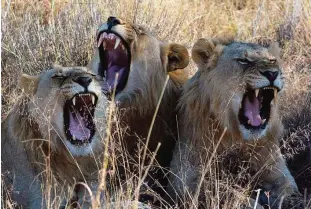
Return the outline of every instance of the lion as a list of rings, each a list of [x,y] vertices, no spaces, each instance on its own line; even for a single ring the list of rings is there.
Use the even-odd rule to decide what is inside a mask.
[[[138,165],[137,156],[142,156],[138,151],[138,142],[148,143],[147,146],[150,153],[155,152],[159,144],[160,146],[155,158],[160,167],[165,168],[169,168],[169,164],[172,156],[172,151],[177,138],[176,110],[177,101],[180,95],[181,88],[188,76],[185,70],[189,62],[189,57],[187,49],[182,45],[174,43],[167,43],[160,41],[156,38],[147,30],[141,26],[127,22],[115,17],[109,17],[106,23],[99,27],[96,40],[97,47],[95,55],[89,64],[90,67],[100,81],[104,94],[111,98],[115,90],[114,100],[120,113],[118,119],[121,129],[127,129],[126,133],[120,138],[130,156],[134,158],[133,165]],[[167,75],[169,77],[154,123],[152,122],[161,93],[166,81]],[[161,170],[154,174],[156,180],[166,182]],[[149,138],[148,134],[150,127],[152,127],[152,131]],[[147,158],[145,165],[150,162]]]
[[[236,42],[233,38],[227,37],[209,39],[199,39],[192,48],[192,57],[198,68],[197,72],[185,85],[179,103],[179,113],[180,140],[176,146],[171,164],[172,175],[170,175],[171,186],[169,190],[171,194],[185,197],[189,194],[194,197],[199,194],[201,183],[200,177],[206,175],[211,158],[228,153],[233,146],[238,150],[233,157],[229,157],[230,161],[238,159],[240,163],[247,162],[254,182],[259,182],[264,191],[270,191],[270,202],[273,207],[278,208],[276,201],[280,201],[284,197],[283,205],[290,205],[294,199],[300,202],[300,195],[295,182],[285,163],[279,148],[279,141],[282,136],[283,128],[278,110],[278,98],[282,91],[284,83],[284,77],[280,65],[280,51],[276,43],[267,48],[253,43]],[[224,163],[220,168],[230,167],[230,163]],[[261,196],[261,204],[267,204],[265,198]],[[302,206],[301,201],[296,207]],[[291,204],[288,208],[294,208]]]
[[[35,76],[24,74],[20,76],[19,86],[23,91],[22,95],[17,101],[12,110],[2,123],[1,128],[1,147],[2,171],[9,194],[13,201],[25,208],[34,208],[59,207],[62,203],[57,199],[53,199],[53,193],[58,194],[61,200],[64,195],[61,191],[67,190],[67,186],[72,186],[78,181],[89,183],[97,181],[99,168],[104,145],[102,138],[105,138],[106,116],[106,110],[110,108],[108,99],[102,94],[100,85],[95,79],[95,75],[88,69],[84,67],[64,67],[56,66]],[[49,185],[53,186],[59,184],[61,190],[49,189]],[[104,127],[102,131],[96,127]],[[51,202],[46,202],[49,197]]]

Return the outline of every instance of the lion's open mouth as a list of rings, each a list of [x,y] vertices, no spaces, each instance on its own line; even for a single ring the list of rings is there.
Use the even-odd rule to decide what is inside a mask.
[[[94,115],[95,109],[97,102],[97,96],[92,93],[79,93],[70,99],[66,101],[64,109],[64,127],[67,138],[72,144],[79,144],[90,143],[96,131],[94,121]]]
[[[116,93],[120,92],[125,88],[128,78],[130,69],[130,65],[131,55],[129,46],[125,40],[119,35],[110,31],[104,31],[99,34],[97,40],[97,44],[99,52],[100,61],[100,65],[98,71],[98,75],[104,78],[105,83],[101,86],[104,93],[110,95],[113,91],[116,87]]]
[[[244,94],[243,98],[239,112],[238,118],[241,125],[248,129],[264,129],[267,125],[269,121],[270,117],[271,109],[272,105],[276,104],[277,99],[277,95],[278,89],[274,87],[264,87],[259,89],[250,89]]]

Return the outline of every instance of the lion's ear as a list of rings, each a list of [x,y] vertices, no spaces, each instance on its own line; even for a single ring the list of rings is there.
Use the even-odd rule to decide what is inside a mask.
[[[192,49],[192,58],[197,65],[202,65],[207,64],[209,60],[213,54],[216,47],[214,43],[210,40],[204,39],[200,39],[196,41]]]
[[[278,60],[280,60],[281,49],[280,48],[278,42],[274,42],[272,43],[271,43],[268,49],[269,52]]]
[[[57,63],[53,63],[52,68],[53,69],[58,70],[56,71],[61,71],[65,68]]]
[[[19,85],[20,87],[26,94],[33,95],[36,93],[38,85],[39,79],[39,75],[37,76],[31,76],[26,74],[22,74],[20,77],[19,81]]]
[[[173,43],[168,45],[164,48],[166,49],[162,51],[162,56],[168,57],[167,58],[167,72],[170,72],[178,69],[182,69],[188,66],[189,62],[189,54],[187,49],[183,46],[179,44],[177,44]]]

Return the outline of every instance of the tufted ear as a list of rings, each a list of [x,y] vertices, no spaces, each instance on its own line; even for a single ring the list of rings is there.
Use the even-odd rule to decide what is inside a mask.
[[[19,84],[18,84],[20,87],[26,94],[33,95],[36,93],[39,81],[39,75],[35,76],[31,76],[26,74],[22,74],[20,77],[19,82]]]
[[[187,49],[183,46],[179,44],[173,43],[171,44],[165,45],[162,49],[162,60],[167,60],[167,72],[170,72],[178,69],[182,69],[188,66],[189,62],[189,54]]]
[[[200,39],[196,41],[192,49],[192,58],[194,61],[198,66],[202,65],[206,65],[209,67],[216,65],[217,60],[218,56],[222,53],[225,46],[233,42],[234,40],[235,35],[230,33],[225,35],[220,35],[217,37],[210,39]]]
[[[210,40],[204,39],[200,39],[196,41],[192,49],[192,58],[197,65],[202,65],[207,64],[209,60],[214,53],[214,51],[216,47],[214,43]]]

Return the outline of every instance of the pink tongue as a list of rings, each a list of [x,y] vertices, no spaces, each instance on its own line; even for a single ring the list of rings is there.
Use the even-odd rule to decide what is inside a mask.
[[[90,130],[86,127],[86,125],[85,121],[84,121],[82,116],[78,113],[71,113],[70,111],[70,119],[69,130],[72,136],[75,136],[76,140],[78,140],[82,141],[89,138],[90,134]]]
[[[262,120],[259,111],[259,101],[255,96],[253,103],[251,103],[248,97],[246,97],[244,103],[244,110],[245,110],[244,114],[250,121],[250,125],[254,126],[258,126],[260,125]]]

